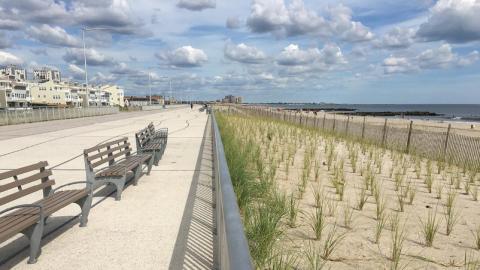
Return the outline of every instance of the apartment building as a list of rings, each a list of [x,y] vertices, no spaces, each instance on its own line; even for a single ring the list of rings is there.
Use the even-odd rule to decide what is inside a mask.
[[[71,101],[71,97],[68,85],[57,82],[50,80],[46,80],[48,81],[32,82],[30,83],[30,87],[32,98],[32,105],[37,107],[41,106],[58,107],[67,107],[67,100]]]
[[[228,95],[226,96],[222,99],[222,103],[232,103],[239,104],[243,103],[243,98],[239,96]]]
[[[41,67],[43,68],[34,69],[33,72],[33,80],[38,81],[44,81],[51,80],[56,82],[60,82],[61,80],[61,75],[60,71],[47,67]]]
[[[0,69],[0,109],[19,109],[26,108],[30,107],[31,100],[31,96],[29,86],[26,80],[26,70],[15,66],[8,66]]]
[[[123,107],[125,106],[124,99],[124,90],[115,85],[105,85],[100,88],[102,93],[108,94],[109,99],[108,102],[111,106],[118,106]]]

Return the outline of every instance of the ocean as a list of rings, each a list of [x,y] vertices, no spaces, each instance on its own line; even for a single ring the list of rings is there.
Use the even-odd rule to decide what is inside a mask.
[[[480,104],[326,104],[328,103],[317,104],[307,103],[283,104],[276,103],[278,104],[268,104],[268,106],[278,107],[292,109],[347,109],[357,113],[366,112],[426,112],[438,114],[438,116],[408,116],[408,118],[439,120],[462,121],[475,121],[480,122]]]

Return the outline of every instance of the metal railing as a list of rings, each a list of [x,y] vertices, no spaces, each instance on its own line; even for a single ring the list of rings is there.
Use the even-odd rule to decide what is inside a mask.
[[[5,125],[10,125],[28,123],[47,121],[56,120],[60,120],[96,116],[114,114],[119,112],[119,107],[88,107],[86,108],[42,108],[18,110],[8,110],[0,111],[0,126]]]
[[[246,270],[253,269],[247,240],[245,234],[242,221],[237,203],[236,197],[231,180],[223,145],[221,138],[219,129],[213,111],[211,112],[211,118],[214,146],[214,167],[215,175],[216,209],[217,245],[217,257],[219,269]]]

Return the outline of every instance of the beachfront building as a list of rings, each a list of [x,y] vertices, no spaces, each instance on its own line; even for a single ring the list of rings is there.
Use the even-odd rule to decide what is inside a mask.
[[[124,99],[124,90],[119,87],[116,85],[105,85],[100,88],[102,92],[106,95],[108,94],[109,98],[109,99],[108,103],[112,106],[116,106],[123,107],[125,106]]]
[[[34,69],[33,74],[33,79],[37,81],[44,81],[51,80],[56,82],[60,82],[61,80],[61,76],[60,71],[47,67],[41,67],[43,68]]]
[[[239,96],[228,95],[226,96],[222,99],[222,103],[230,103],[239,104],[243,103],[243,98]]]
[[[25,69],[12,65],[0,68],[0,109],[18,109],[36,107],[79,107],[102,106],[125,106],[124,101],[124,90],[115,85],[103,85],[92,86],[70,81],[61,81],[61,72],[54,68],[44,67],[33,70],[32,80],[27,80],[27,72]]]
[[[31,82],[30,86],[32,98],[32,105],[35,107],[67,107],[67,101],[71,104],[71,95],[69,89],[69,85],[65,83],[56,82],[52,80],[45,80],[47,81]]]
[[[10,65],[0,69],[0,109],[20,109],[29,108],[31,100],[30,90],[26,81],[27,75],[26,70],[16,66]]]

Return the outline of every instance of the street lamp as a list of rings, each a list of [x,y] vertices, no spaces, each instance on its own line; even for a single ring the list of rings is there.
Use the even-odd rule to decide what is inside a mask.
[[[88,92],[88,77],[87,66],[86,47],[85,36],[85,32],[90,31],[95,31],[100,30],[98,31],[109,30],[113,30],[113,28],[91,28],[84,26],[82,29],[82,39],[83,45],[84,63],[85,81],[85,88],[87,92]],[[88,93],[86,94],[89,95]]]

